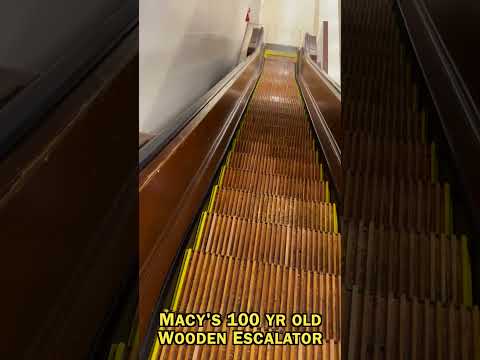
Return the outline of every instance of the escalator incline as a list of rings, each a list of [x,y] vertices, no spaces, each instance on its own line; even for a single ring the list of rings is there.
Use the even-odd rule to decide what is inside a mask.
[[[152,352],[151,359],[171,359],[196,358],[223,359],[235,356],[258,358],[283,355],[292,358],[318,359],[318,354],[323,354],[322,359],[340,359],[340,299],[341,289],[340,272],[341,242],[335,205],[332,201],[328,183],[325,179],[315,140],[295,79],[295,61],[288,57],[266,57],[264,69],[203,212],[199,220],[194,240],[185,253],[183,266],[169,310],[184,313],[218,312],[224,316],[231,312],[255,312],[263,316],[267,313],[284,313],[288,317],[295,313],[319,313],[323,315],[322,326],[314,329],[323,333],[324,346],[277,346],[233,345],[229,342],[226,346],[160,346],[157,340]],[[263,322],[256,330],[268,331],[267,323]],[[222,331],[230,333],[234,330],[222,324]],[[292,326],[287,324],[286,331],[295,331]],[[175,331],[193,331],[190,327]],[[203,331],[214,330],[207,326]]]
[[[343,112],[345,139],[343,153],[343,164],[345,175],[344,209],[342,222],[343,240],[343,280],[342,353],[349,359],[453,359],[476,360],[480,358],[480,321],[478,307],[472,304],[470,261],[466,236],[455,233],[452,194],[448,177],[439,175],[442,162],[438,156],[437,145],[419,95],[420,85],[413,75],[415,63],[409,49],[402,41],[401,24],[394,0],[351,0],[343,3],[344,53],[348,53],[342,68],[344,93]]]

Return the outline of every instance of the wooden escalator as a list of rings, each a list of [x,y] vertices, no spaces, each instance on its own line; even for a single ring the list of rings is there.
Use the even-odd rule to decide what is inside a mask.
[[[156,342],[150,359],[167,359],[200,358],[223,359],[235,356],[259,359],[278,357],[318,359],[321,353],[321,358],[340,359],[340,298],[341,290],[340,269],[341,245],[335,204],[331,202],[331,197],[309,121],[295,79],[295,63],[291,58],[272,56],[266,58],[263,72],[197,226],[196,234],[185,252],[181,272],[168,310],[183,313],[217,312],[226,315],[231,312],[279,313],[290,315],[294,313],[319,313],[323,315],[322,331],[324,340],[324,346],[234,346],[230,344],[223,346],[161,346]],[[257,330],[266,331],[266,324],[262,323]],[[224,327],[223,331],[233,331]]]
[[[401,35],[401,28],[393,0],[376,0],[367,2],[352,0],[344,3],[344,45],[345,62],[342,69],[344,86],[347,92],[343,104],[344,134],[343,165],[345,177],[345,187],[343,219],[344,249],[344,286],[342,326],[342,353],[349,359],[479,359],[480,321],[478,308],[472,304],[471,275],[467,237],[455,232],[451,188],[447,178],[439,175],[442,162],[438,155],[436,140],[430,136],[430,120],[419,98],[419,83],[412,74],[415,64]]]

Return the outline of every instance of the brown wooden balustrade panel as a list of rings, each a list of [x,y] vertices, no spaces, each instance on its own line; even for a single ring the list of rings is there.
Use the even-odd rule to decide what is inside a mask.
[[[298,61],[298,82],[319,141],[331,176],[336,190],[339,197],[342,198],[343,182],[343,173],[341,161],[341,150],[343,135],[341,116],[341,101],[340,96],[336,94],[331,85],[327,85],[327,80],[323,78],[319,71],[308,57],[302,50],[300,53]]]
[[[237,77],[208,104],[142,171],[140,175],[139,205],[140,209],[140,276],[139,322],[141,339],[143,337],[168,271],[183,240],[187,234],[208,190],[228,146],[259,75],[263,61],[263,50],[260,49]]]
[[[2,358],[71,359],[86,359],[93,340],[125,277],[137,258],[137,192],[130,191],[137,188],[137,153],[131,150],[138,148],[138,42],[135,33],[130,35],[69,94],[46,117],[39,126],[0,163],[0,218],[2,298],[2,327],[4,331],[0,353]]]

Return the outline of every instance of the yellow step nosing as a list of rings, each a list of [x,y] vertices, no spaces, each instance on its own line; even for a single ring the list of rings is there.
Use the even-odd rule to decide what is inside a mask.
[[[149,360],[155,360],[158,358],[160,346],[158,335],[155,335],[155,342],[151,352]]]
[[[225,166],[228,166],[229,164],[232,152],[230,151],[227,156],[225,163]]]
[[[115,358],[116,350],[118,346],[118,344],[114,343],[116,344],[111,344],[110,350],[108,355],[107,360],[114,360]]]
[[[208,212],[211,212],[213,209],[213,207],[217,191],[218,187],[218,185],[215,185],[212,192],[210,199],[208,210]]]
[[[328,181],[325,181],[325,200],[327,203],[330,202],[330,197],[329,186]]]
[[[124,355],[125,351],[125,343],[121,342],[122,343],[119,343],[116,349],[114,360],[123,360]]]
[[[264,51],[264,56],[268,58],[269,57],[285,57],[297,59],[297,54],[288,52],[273,50],[268,49]]]
[[[336,205],[337,204],[333,203],[333,215],[334,227],[333,232],[334,230],[334,234],[338,234],[338,223],[337,214]]]
[[[176,311],[178,304],[179,299],[183,288],[183,284],[185,279],[186,270],[187,270],[192,253],[192,249],[187,249],[184,258],[180,271],[180,275],[177,282],[174,293],[172,301],[172,311]]]
[[[200,244],[200,240],[201,238],[203,233],[204,225],[206,218],[207,212],[204,211],[201,216],[201,218],[195,241],[194,249],[197,250],[198,250]]]
[[[222,186],[223,182],[224,175],[226,167],[226,165],[223,165],[220,173],[218,184],[220,186]]]

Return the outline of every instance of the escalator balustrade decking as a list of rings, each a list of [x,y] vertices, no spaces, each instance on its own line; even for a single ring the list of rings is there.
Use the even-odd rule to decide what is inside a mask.
[[[320,346],[199,346],[155,346],[153,359],[231,359],[266,359],[270,358],[299,359],[329,359],[340,360],[341,286],[340,269],[341,245],[335,204],[331,202],[328,182],[325,181],[314,138],[295,79],[295,61],[281,57],[267,57],[262,74],[210,197],[209,201],[199,221],[195,242],[186,255],[188,259],[178,296],[171,310],[182,312],[216,312],[226,315],[230,312],[284,313],[288,316],[294,313],[319,313],[323,315],[323,323],[318,330],[323,332],[324,345]],[[263,322],[257,330],[266,331],[268,326]],[[223,331],[232,332],[229,328],[223,327]],[[185,328],[179,331],[193,331]],[[293,330],[290,325],[285,330]]]

